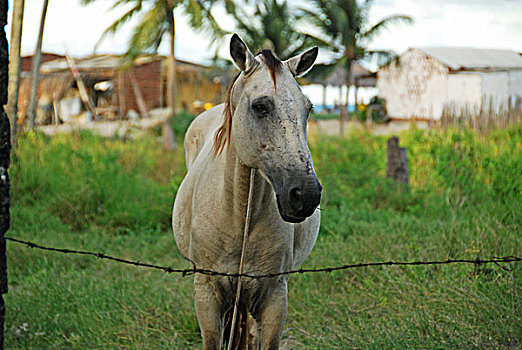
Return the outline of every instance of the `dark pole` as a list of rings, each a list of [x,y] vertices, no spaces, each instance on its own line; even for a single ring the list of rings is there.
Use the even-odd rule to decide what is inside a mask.
[[[0,4],[0,349],[4,349],[4,334],[5,304],[3,298],[3,294],[7,293],[6,246],[5,236],[10,224],[10,204],[9,189],[10,185],[7,171],[10,163],[10,150],[11,146],[10,139],[10,125],[8,117],[4,109],[4,105],[8,103],[8,70],[9,52],[7,38],[5,32],[5,27],[7,23],[7,19],[8,5],[7,1],[1,1]]]

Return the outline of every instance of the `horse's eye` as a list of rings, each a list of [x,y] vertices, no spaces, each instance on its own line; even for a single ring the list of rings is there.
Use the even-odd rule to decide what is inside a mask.
[[[264,117],[265,116],[269,113],[269,109],[266,103],[261,103],[257,102],[259,103],[253,103],[252,105],[252,109],[255,114],[260,117]]]
[[[253,100],[251,106],[252,111],[255,116],[259,118],[263,118],[267,116],[273,111],[274,107],[274,103],[273,99],[269,96],[262,96]]]

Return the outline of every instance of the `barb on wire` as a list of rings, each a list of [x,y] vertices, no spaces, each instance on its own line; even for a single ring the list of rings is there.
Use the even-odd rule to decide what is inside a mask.
[[[241,277],[257,279],[264,278],[271,278],[285,275],[309,273],[328,273],[336,271],[365,267],[390,266],[416,266],[431,265],[466,264],[476,264],[474,265],[493,263],[495,264],[521,262],[522,258],[516,256],[496,257],[489,259],[454,259],[427,261],[399,262],[394,261],[348,264],[340,266],[312,269],[300,269],[283,272],[262,274],[256,275],[249,273],[229,273],[197,268],[194,262],[192,269],[175,269],[170,267],[162,266],[114,257],[101,253],[62,248],[47,247],[31,242],[9,237],[5,237],[6,240],[25,245],[31,248],[68,254],[87,255],[96,257],[100,259],[105,259],[121,263],[160,270],[169,273],[178,273],[184,276],[198,273],[211,276],[236,277]]]

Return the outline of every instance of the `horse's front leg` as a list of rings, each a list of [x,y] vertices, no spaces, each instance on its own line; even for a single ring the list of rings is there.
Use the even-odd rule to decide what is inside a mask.
[[[259,342],[262,350],[275,350],[279,349],[280,340],[285,322],[287,313],[287,287],[286,282],[278,281],[273,284],[269,289],[266,297],[257,313],[254,316],[256,320],[258,327]]]
[[[215,281],[213,281],[213,277],[201,275],[196,275],[194,279],[194,298],[196,313],[202,336],[205,350],[217,350],[221,349],[223,328],[224,323],[223,316],[224,314],[222,305],[219,299],[219,294],[216,288]]]

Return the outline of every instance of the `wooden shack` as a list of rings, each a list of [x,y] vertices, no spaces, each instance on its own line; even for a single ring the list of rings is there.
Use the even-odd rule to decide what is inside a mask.
[[[96,114],[92,119],[101,119],[105,120],[122,119],[129,117],[146,116],[149,111],[156,108],[167,107],[166,91],[167,77],[169,66],[165,57],[157,55],[142,56],[136,59],[132,67],[123,71],[121,67],[122,57],[118,55],[97,55],[74,59],[75,64],[88,93]],[[59,56],[56,60],[49,60],[41,65],[38,92],[37,124],[46,124],[68,122],[74,117],[88,110],[80,99],[78,85],[65,58]],[[183,109],[193,113],[206,104],[216,104],[220,102],[223,91],[219,77],[214,76],[210,67],[184,61],[177,61],[177,110]],[[23,123],[28,108],[31,82],[31,72],[22,70],[22,75],[19,98],[19,122]]]

